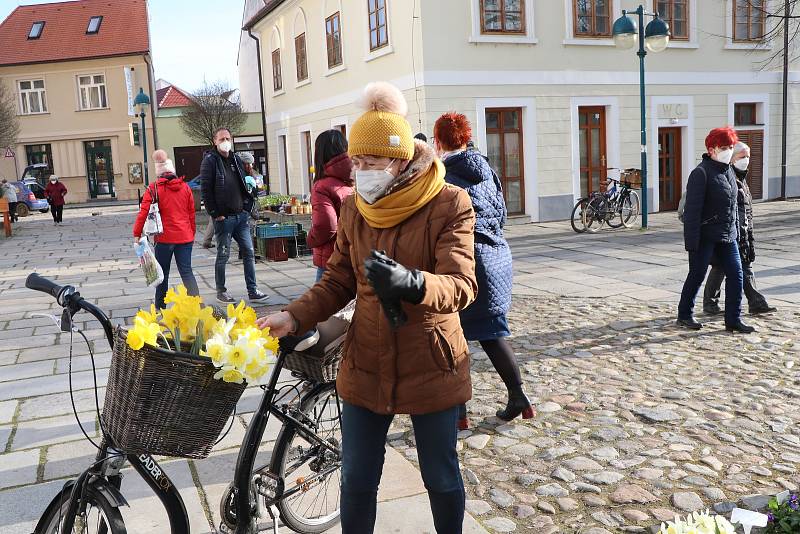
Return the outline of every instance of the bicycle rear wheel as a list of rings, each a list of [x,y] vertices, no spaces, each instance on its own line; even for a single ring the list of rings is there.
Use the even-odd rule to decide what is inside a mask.
[[[270,471],[284,479],[284,494],[291,494],[276,503],[285,525],[296,532],[309,533],[322,533],[340,521],[340,509],[341,455],[303,438],[294,426],[284,424],[277,438],[270,465]],[[341,450],[341,432],[340,405],[334,382],[317,386],[304,397],[299,408],[316,435],[336,449]]]
[[[572,228],[576,233],[582,233],[586,231],[586,228],[583,219],[583,213],[588,203],[588,198],[581,198],[575,205],[572,211],[570,220]]]
[[[113,506],[102,493],[89,486],[85,492],[86,512],[83,516],[75,518],[75,522],[71,534],[126,534],[127,531],[119,509]],[[62,530],[64,518],[68,510],[70,497],[70,491],[60,493],[57,501],[52,502],[40,520],[35,530],[35,534],[69,534]]]
[[[620,212],[621,223],[627,228],[633,226],[638,218],[641,210],[639,196],[636,191],[630,191],[630,194],[623,199]]]
[[[601,229],[605,221],[606,201],[602,195],[595,195],[589,199],[586,208],[583,212],[583,223],[586,229],[590,233],[596,233]]]

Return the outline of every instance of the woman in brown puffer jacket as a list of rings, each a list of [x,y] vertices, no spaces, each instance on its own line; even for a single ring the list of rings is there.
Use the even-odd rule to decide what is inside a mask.
[[[444,182],[445,167],[426,143],[415,142],[405,116],[408,106],[399,90],[387,83],[373,83],[366,87],[363,103],[365,112],[350,129],[349,152],[356,169],[356,193],[343,202],[335,246],[321,281],[283,311],[258,320],[261,328],[268,326],[276,337],[305,332],[356,298],[356,306],[337,380],[337,389],[342,401],[342,452],[341,514],[343,533],[370,533],[374,530],[377,491],[383,463],[386,434],[395,414],[411,414],[420,462],[437,533],[461,533],[465,497],[456,450],[458,406],[471,398],[468,349],[457,314],[474,300],[476,292],[473,231],[476,218],[467,192]]]

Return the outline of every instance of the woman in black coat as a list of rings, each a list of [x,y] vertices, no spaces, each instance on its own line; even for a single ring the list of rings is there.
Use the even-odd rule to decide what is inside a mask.
[[[497,417],[509,421],[520,415],[526,419],[534,417],[535,412],[523,390],[519,367],[512,347],[505,338],[510,335],[506,315],[510,307],[513,276],[511,252],[503,236],[503,228],[506,218],[506,208],[499,179],[489,165],[488,160],[476,150],[466,149],[472,133],[470,123],[464,115],[452,112],[442,115],[434,125],[435,147],[446,168],[445,181],[466,190],[470,196],[476,216],[475,235],[475,269],[479,290],[475,301],[459,315],[466,340],[479,341],[509,391],[506,408],[496,412]],[[466,412],[466,406],[462,406],[458,427],[465,430],[469,424]]]
[[[737,242],[742,265],[744,294],[748,302],[748,310],[751,315],[775,312],[776,308],[769,305],[765,297],[756,288],[755,278],[751,263],[755,260],[755,247],[753,227],[753,218],[752,197],[746,179],[750,158],[750,147],[742,142],[737,142],[734,148],[731,164],[736,177],[738,192],[737,196],[739,233]],[[703,309],[705,314],[714,315],[723,313],[718,304],[721,291],[721,285],[725,277],[724,271],[717,262],[712,261],[712,269],[707,278],[704,290]]]
[[[735,177],[730,165],[734,146],[738,140],[736,132],[730,127],[713,129],[705,139],[707,153],[703,155],[701,163],[693,170],[688,179],[684,212],[684,237],[685,247],[689,254],[689,272],[683,287],[679,304],[677,325],[698,331],[702,326],[692,315],[697,293],[704,279],[713,256],[717,259],[726,276],[725,321],[726,331],[749,333],[755,330],[741,321],[741,305],[743,282],[743,272],[737,244],[738,232],[738,213],[737,200],[738,190]]]

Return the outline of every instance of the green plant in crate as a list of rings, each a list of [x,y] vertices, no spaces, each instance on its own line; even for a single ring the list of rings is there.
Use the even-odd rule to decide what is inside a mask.
[[[791,494],[788,499],[779,504],[775,496],[771,499],[768,505],[770,511],[768,515],[769,521],[766,530],[766,534],[795,534],[800,532],[800,497],[796,494]]]

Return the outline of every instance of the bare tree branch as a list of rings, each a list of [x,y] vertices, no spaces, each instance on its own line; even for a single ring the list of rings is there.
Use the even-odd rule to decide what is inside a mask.
[[[213,145],[213,134],[216,129],[222,127],[227,127],[234,137],[241,132],[247,118],[241,107],[238,97],[231,101],[230,97],[233,92],[225,82],[216,82],[212,83],[204,83],[203,87],[191,95],[192,105],[185,110],[178,120],[183,132],[193,140],[204,144]]]
[[[8,88],[4,83],[0,82],[0,147],[8,147],[14,145],[17,140],[20,128],[16,110],[16,102],[14,94]]]

